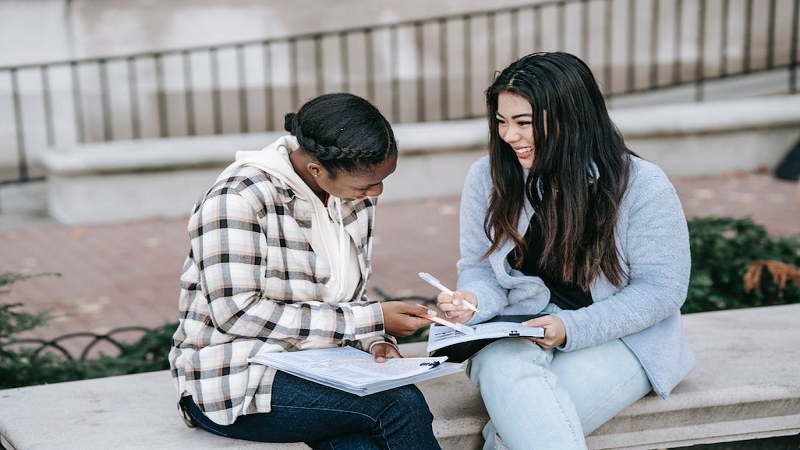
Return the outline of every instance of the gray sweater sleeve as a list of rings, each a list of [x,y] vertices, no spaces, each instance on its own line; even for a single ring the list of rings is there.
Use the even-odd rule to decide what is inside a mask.
[[[688,230],[684,212],[674,188],[663,171],[653,164],[638,160],[621,208],[616,233],[616,238],[624,240],[622,261],[628,270],[629,283],[608,297],[597,299],[588,307],[572,311],[563,311],[558,314],[566,327],[567,341],[561,349],[567,351],[593,346],[638,332],[654,325],[678,311],[686,298],[690,273],[690,254]]]
[[[488,157],[484,157],[472,166],[466,178],[461,200],[460,221],[460,247],[461,257],[457,264],[459,276],[458,289],[471,292],[477,297],[479,313],[475,313],[468,323],[479,323],[498,315],[507,304],[507,290],[498,284],[495,274],[488,258],[482,257],[491,244],[484,231],[484,219],[487,211],[491,189],[491,181],[488,168]]]

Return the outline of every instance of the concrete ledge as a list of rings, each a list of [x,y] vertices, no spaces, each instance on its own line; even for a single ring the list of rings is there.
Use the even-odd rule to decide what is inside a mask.
[[[800,95],[792,95],[706,103],[675,104],[658,107],[632,108],[612,111],[612,118],[622,132],[629,147],[644,158],[652,161],[662,167],[668,175],[676,177],[720,174],[736,171],[752,171],[766,168],[774,169],[800,137]]]
[[[595,450],[617,449],[642,450],[800,434],[800,326],[800,304],[685,315],[686,332],[698,356],[698,369],[674,390],[670,402],[651,395],[630,406],[587,438],[589,448]],[[0,391],[0,443],[9,450],[81,449],[85,450],[128,449],[201,450],[223,448],[230,450],[293,450],[308,449],[304,444],[264,444],[225,439],[183,425],[174,406],[174,388],[168,371]],[[434,430],[444,450],[466,450],[481,448],[480,431],[488,418],[478,393],[463,373],[419,383],[435,415]],[[424,353],[423,343],[403,346],[406,356]]]
[[[232,162],[236,150],[257,150],[274,141],[281,133],[257,133],[245,135],[227,135],[86,144],[78,147],[46,150],[42,162],[48,174],[48,208],[51,216],[64,224],[101,223],[187,215],[193,204],[227,164]],[[641,156],[658,164],[671,176],[695,176],[775,167],[800,136],[800,95],[719,102],[611,110],[612,117],[622,131],[629,146]],[[388,178],[382,202],[459,195],[470,164],[487,153],[488,133],[484,119],[433,123],[399,124],[394,126],[400,149],[400,162],[394,175]]]
[[[46,152],[42,162],[48,174],[48,211],[53,218],[65,224],[104,223],[189,215],[192,206],[225,167],[232,162],[237,150],[258,150],[273,142],[285,132],[243,134],[87,144],[69,149],[51,149]],[[460,194],[467,171],[473,162],[485,154],[486,124],[478,121],[455,121],[443,123],[402,124],[394,127],[398,141],[401,161],[396,172],[386,180],[386,190],[380,201],[393,201]]]

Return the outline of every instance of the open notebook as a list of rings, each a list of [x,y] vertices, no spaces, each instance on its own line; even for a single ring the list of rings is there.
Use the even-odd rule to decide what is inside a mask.
[[[469,335],[445,326],[433,324],[430,327],[427,351],[434,357],[446,356],[449,361],[456,363],[465,361],[484,347],[499,339],[514,337],[523,337],[544,338],[545,332],[543,327],[530,327],[522,326],[521,323],[532,318],[541,316],[541,313],[536,315],[514,315],[498,316],[486,322],[468,326],[475,332]]]

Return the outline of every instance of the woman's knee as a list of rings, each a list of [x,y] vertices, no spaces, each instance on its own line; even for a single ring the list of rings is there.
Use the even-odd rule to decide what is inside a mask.
[[[430,423],[434,420],[428,404],[422,392],[415,385],[407,385],[387,391],[388,400],[384,411],[409,419]]]
[[[478,389],[481,384],[491,383],[495,380],[507,380],[514,372],[521,371],[530,375],[536,374],[537,368],[545,369],[548,363],[546,353],[534,343],[527,339],[521,338],[501,339],[480,350],[470,361],[468,369],[468,375]]]

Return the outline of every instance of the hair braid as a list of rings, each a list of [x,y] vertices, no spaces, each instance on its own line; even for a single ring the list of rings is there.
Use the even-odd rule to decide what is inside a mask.
[[[352,94],[339,93],[323,95],[308,102],[295,114],[291,112],[285,116],[284,128],[296,137],[301,148],[317,159],[329,170],[334,171],[340,169],[350,172],[368,169],[380,163],[396,152],[396,142],[389,123],[374,106],[367,101]]]

